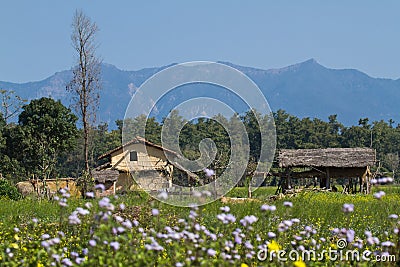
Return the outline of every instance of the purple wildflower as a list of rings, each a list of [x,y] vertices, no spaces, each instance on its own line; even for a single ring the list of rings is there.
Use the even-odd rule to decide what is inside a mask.
[[[54,238],[53,238],[49,240],[48,241],[50,245],[59,244],[61,242],[60,238],[56,237]]]
[[[152,209],[152,215],[154,216],[158,216],[159,214],[159,210],[157,209]]]
[[[236,244],[241,244],[242,242],[242,238],[238,235],[236,235],[234,240]]]
[[[245,244],[244,244],[247,249],[253,249],[254,248],[250,241],[246,241]]]
[[[69,221],[69,224],[73,225],[77,225],[81,223],[81,221],[78,216],[76,212],[74,212],[68,217]]]
[[[85,258],[77,257],[75,260],[75,262],[79,265],[85,261]]]
[[[384,241],[386,242],[382,242],[381,245],[381,246],[385,247],[389,247],[393,246],[394,248],[395,244],[393,242],[389,241]]]
[[[95,240],[91,239],[92,240],[88,240],[90,241],[88,242],[90,246],[94,247],[95,245],[96,247],[97,243]]]
[[[131,229],[133,225],[132,226],[132,222],[128,219],[126,221],[122,222],[122,225],[127,228],[130,229]]]
[[[105,191],[105,187],[104,184],[97,184],[97,186],[96,184],[94,188],[96,189],[100,189],[102,192]]]
[[[216,251],[215,250],[210,248],[210,249],[207,250],[207,254],[212,257],[213,256],[217,255],[216,254]]]
[[[69,258],[65,258],[60,262],[65,266],[73,266],[73,264]]]
[[[347,203],[343,205],[342,210],[344,213],[350,213],[354,211],[354,204],[347,204]]]
[[[95,197],[94,192],[87,192],[86,195],[88,198],[94,198]]]
[[[41,243],[42,247],[46,248],[46,249],[50,247],[50,244],[46,241],[42,241]]]
[[[66,198],[62,198],[59,202],[59,205],[62,207],[67,207],[68,206]]]
[[[288,201],[284,201],[286,202],[283,202],[283,205],[287,207],[293,207],[293,203]]]
[[[269,238],[275,238],[276,236],[276,234],[272,232],[268,232],[268,234],[267,234]]]
[[[222,214],[217,215],[217,218],[223,222],[224,224],[228,224],[228,223],[232,222],[232,223],[236,221],[236,217],[235,219],[234,215],[230,214],[226,214],[222,213]]]
[[[48,234],[43,234],[41,237],[41,239],[45,240],[50,238],[50,235]]]
[[[354,240],[355,235],[355,231],[351,229],[348,229],[346,233],[346,238],[349,243],[353,242]]]
[[[114,250],[118,250],[120,247],[120,246],[119,242],[115,241],[116,242],[110,242],[110,248],[111,246]]]
[[[71,256],[75,258],[79,256],[79,254],[77,252],[73,251],[70,253]]]
[[[85,215],[86,215],[90,214],[89,210],[84,209],[80,207],[76,208],[77,213],[84,216]]]
[[[241,221],[240,219],[240,223],[244,226],[250,225],[257,221],[259,219],[256,216],[252,215],[248,216],[245,216]]]
[[[220,210],[226,213],[228,213],[230,210],[231,209],[227,206],[223,206],[225,207],[220,207]]]
[[[274,205],[270,205],[272,206],[265,204],[261,206],[261,211],[274,211],[276,210],[276,206]]]
[[[377,199],[381,199],[384,195],[385,197],[385,192],[384,191],[380,191],[378,192],[373,194],[373,196]]]
[[[103,208],[108,206],[110,203],[110,199],[106,197],[103,197],[99,202],[99,206]]]

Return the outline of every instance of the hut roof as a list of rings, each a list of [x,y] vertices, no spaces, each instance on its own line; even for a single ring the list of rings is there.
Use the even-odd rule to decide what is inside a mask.
[[[147,146],[151,146],[157,148],[166,152],[167,153],[172,154],[176,156],[178,155],[177,153],[171,150],[164,148],[163,147],[148,141],[145,138],[138,136],[137,137],[128,142],[109,151],[99,156],[98,159],[102,159],[107,157],[111,155],[113,153],[124,148],[125,147],[131,144],[135,144],[140,143],[144,144]]]
[[[328,148],[326,149],[283,149],[279,151],[278,159],[280,167],[355,167],[364,167],[374,165],[376,161],[376,153],[374,149],[368,148]]]

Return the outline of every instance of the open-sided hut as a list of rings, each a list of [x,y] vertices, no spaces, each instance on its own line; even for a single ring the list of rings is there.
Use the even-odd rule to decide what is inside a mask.
[[[291,187],[291,179],[302,178],[310,178],[319,179],[321,188],[329,189],[331,187],[330,178],[358,178],[358,183],[360,187],[360,192],[369,193],[370,186],[369,182],[371,178],[370,166],[375,165],[376,159],[376,153],[374,149],[368,148],[327,148],[325,149],[283,149],[279,151],[278,159],[280,167],[285,169],[281,177],[281,184],[283,191]],[[302,169],[302,171],[294,171],[294,169]]]
[[[135,181],[143,188],[151,190],[158,190],[168,188],[172,186],[172,177],[174,169],[174,165],[183,172],[187,174],[188,179],[199,179],[196,175],[181,167],[174,160],[178,158],[178,154],[175,152],[153,143],[141,137],[136,137],[127,143],[107,152],[99,157],[99,159],[108,159],[107,163],[97,168],[93,175],[96,183],[100,183],[105,184],[106,189],[114,193],[118,191],[128,191],[134,184],[133,174],[135,177]],[[168,153],[168,159],[166,155]]]

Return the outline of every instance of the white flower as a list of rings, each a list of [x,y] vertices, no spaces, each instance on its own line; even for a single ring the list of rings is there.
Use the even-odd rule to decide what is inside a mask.
[[[209,177],[214,176],[212,175],[216,175],[215,174],[214,170],[206,168],[205,170],[204,168],[205,175]]]
[[[157,197],[160,199],[166,200],[168,197],[168,193],[164,191],[163,191],[159,193]]]

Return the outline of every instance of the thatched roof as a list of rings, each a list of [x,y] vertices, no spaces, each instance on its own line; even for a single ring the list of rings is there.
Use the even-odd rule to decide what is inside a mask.
[[[280,149],[278,158],[280,167],[364,167],[374,165],[376,160],[376,153],[374,149],[366,148],[329,148],[325,149]]]
[[[92,171],[92,175],[95,181],[99,183],[112,182],[117,181],[117,180],[119,176],[119,172],[120,171],[116,170],[107,169],[105,170],[95,171],[97,170]]]
[[[150,142],[144,138],[139,136],[137,136],[137,137],[128,142],[109,151],[103,154],[98,157],[98,160],[111,156],[111,154],[117,151],[122,149],[127,146],[131,144],[135,144],[140,143],[144,144],[147,146],[151,146],[164,151],[167,153],[177,156],[178,154],[175,152],[158,145],[151,142]]]

